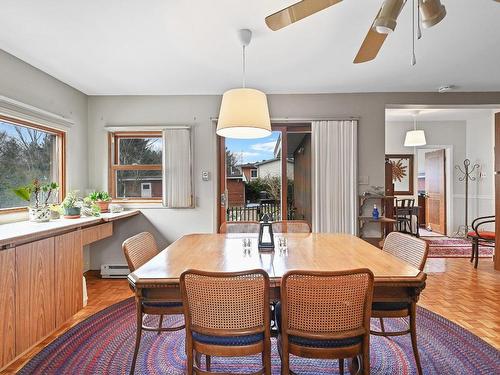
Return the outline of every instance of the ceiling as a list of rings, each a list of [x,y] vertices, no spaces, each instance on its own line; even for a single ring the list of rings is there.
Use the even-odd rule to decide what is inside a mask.
[[[241,50],[236,31],[241,28],[251,28],[255,35],[247,51],[247,84],[270,93],[372,92],[383,91],[433,91],[443,84],[454,84],[458,91],[500,91],[499,63],[500,59],[500,3],[490,0],[443,0],[449,15],[434,28],[424,30],[424,38],[417,42],[417,66],[410,67],[411,23],[409,2],[402,12],[396,32],[388,38],[376,61],[354,66],[352,61],[383,0],[346,0],[328,9],[277,32],[269,31],[264,22],[265,16],[291,4],[297,0],[105,0],[30,0],[2,0],[0,16],[0,48],[87,94],[218,94],[241,83]]]
[[[493,122],[493,114],[500,111],[500,109],[494,109],[488,106],[488,108],[438,108],[420,109],[417,111],[414,109],[386,109],[385,117],[387,122],[413,122],[414,114],[417,113],[417,119],[419,122],[430,121],[466,121],[491,116]]]

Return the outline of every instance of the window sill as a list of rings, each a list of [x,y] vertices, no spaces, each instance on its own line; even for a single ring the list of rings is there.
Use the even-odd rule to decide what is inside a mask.
[[[167,209],[162,204],[162,200],[151,199],[139,200],[134,200],[130,199],[124,200],[117,199],[111,201],[110,204],[117,204],[122,206],[127,209]]]

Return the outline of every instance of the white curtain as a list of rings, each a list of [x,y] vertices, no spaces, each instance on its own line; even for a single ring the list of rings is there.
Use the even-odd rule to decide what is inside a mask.
[[[313,166],[312,179],[312,188],[313,192],[312,201],[312,223],[313,231],[331,233],[339,232],[356,234],[357,230],[358,205],[357,190],[357,121],[348,120],[344,121],[313,121],[312,126],[312,162]]]
[[[192,207],[192,172],[191,165],[192,161],[191,140],[191,134],[190,129],[167,129],[163,131],[163,205],[170,208],[185,208]]]

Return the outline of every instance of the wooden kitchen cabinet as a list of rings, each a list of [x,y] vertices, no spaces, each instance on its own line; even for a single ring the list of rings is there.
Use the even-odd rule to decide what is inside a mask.
[[[16,300],[16,355],[20,354],[29,348],[36,342],[51,332],[55,329],[54,258],[54,237],[44,239],[16,247]]]
[[[80,230],[60,235],[55,237],[55,278],[54,282],[56,307],[55,315],[56,327],[60,326],[83,307],[83,283],[82,278],[83,260],[82,237],[82,231]]]
[[[16,355],[15,340],[16,317],[15,294],[15,249],[11,248],[4,251],[0,251],[0,333],[0,366],[14,359]]]

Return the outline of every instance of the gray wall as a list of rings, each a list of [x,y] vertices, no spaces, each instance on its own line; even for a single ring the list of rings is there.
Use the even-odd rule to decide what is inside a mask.
[[[16,100],[62,116],[74,121],[75,125],[70,128],[67,134],[67,171],[67,183],[68,189],[77,189],[81,190],[87,187],[88,183],[87,142],[87,96],[79,91],[5,52],[0,49],[0,95]]]
[[[117,236],[112,240],[92,246],[91,266],[96,269],[103,262],[123,262],[120,247],[121,242],[127,235],[136,233],[149,225],[153,226],[161,235],[160,241],[169,243],[185,233],[200,232],[213,232],[216,228],[216,160],[214,128],[210,119],[217,116],[220,102],[220,96],[95,96],[89,98],[89,155],[90,187],[107,189],[107,150],[105,125],[194,124],[195,133],[195,157],[194,164],[196,208],[192,210],[172,210],[161,208],[146,208],[142,209],[145,220],[140,228],[127,223],[119,224],[128,227],[120,230],[121,236]],[[475,104],[500,104],[500,93],[450,93],[445,95],[436,93],[371,93],[369,94],[325,94],[269,95],[270,112],[273,118],[312,118],[354,116],[360,117],[359,134],[359,176],[368,176],[370,185],[384,185],[385,123],[385,108],[389,105],[405,104],[440,105]],[[211,172],[211,181],[202,182],[200,176],[202,169]],[[369,186],[360,186],[361,190]]]

